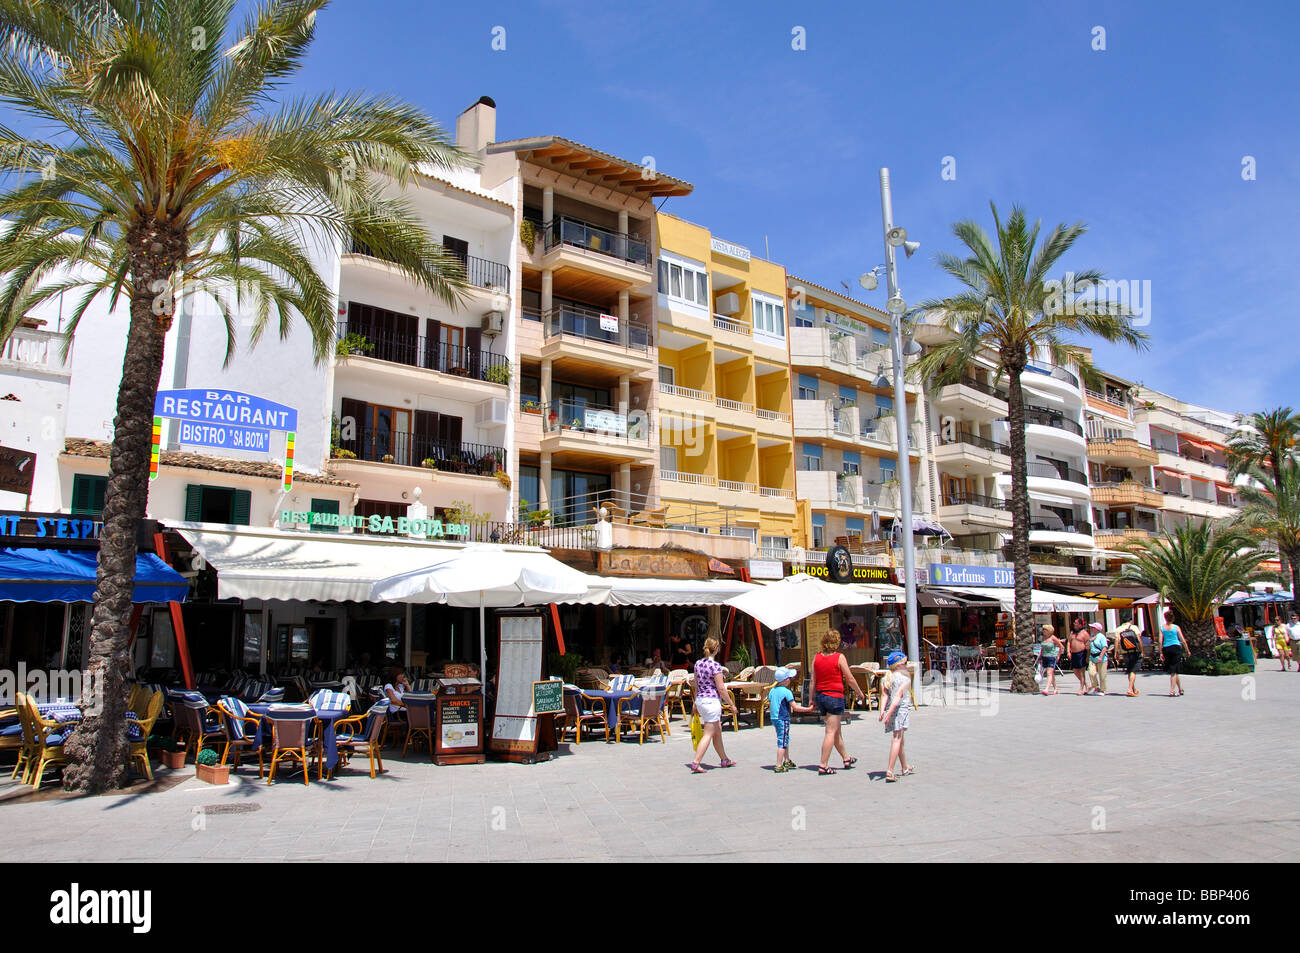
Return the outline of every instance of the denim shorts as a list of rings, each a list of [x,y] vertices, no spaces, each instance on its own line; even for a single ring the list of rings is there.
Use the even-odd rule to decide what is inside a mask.
[[[845,710],[845,700],[843,696],[831,695],[822,693],[818,693],[815,697],[815,704],[820,714],[825,715],[842,715]]]

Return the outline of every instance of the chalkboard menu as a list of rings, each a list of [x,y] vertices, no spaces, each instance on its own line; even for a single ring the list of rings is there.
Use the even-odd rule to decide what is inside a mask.
[[[453,695],[439,695],[436,705],[435,744],[435,761],[440,765],[459,763],[483,763],[482,698],[481,694],[457,694]]]
[[[546,680],[533,682],[533,714],[558,713],[564,711],[563,682],[554,680]]]

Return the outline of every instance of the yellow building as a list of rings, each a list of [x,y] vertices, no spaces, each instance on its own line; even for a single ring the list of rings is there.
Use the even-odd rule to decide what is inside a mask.
[[[708,229],[660,212],[656,217],[658,382],[653,417],[658,423],[659,457],[655,478],[656,494],[667,509],[667,523],[713,534],[751,539],[763,558],[787,558],[799,535],[796,507],[785,268],[752,255],[748,249],[712,236]]]

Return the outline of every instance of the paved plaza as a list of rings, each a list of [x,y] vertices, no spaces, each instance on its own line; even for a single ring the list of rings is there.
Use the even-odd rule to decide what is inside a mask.
[[[678,717],[667,742],[563,745],[558,757],[544,764],[435,767],[424,758],[386,760],[387,773],[372,782],[360,761],[333,782],[264,784],[247,767],[224,789],[187,779],[148,793],[81,798],[24,799],[14,781],[0,781],[0,860],[150,860],[497,861],[772,859],[1027,861],[1300,861],[1295,714],[1300,674],[1278,672],[1270,659],[1253,678],[1184,677],[1186,696],[1170,699],[1163,675],[1143,676],[1141,697],[1076,697],[1067,672],[1056,697],[1012,696],[1002,689],[925,707],[914,716],[907,747],[918,774],[887,785],[881,776],[888,743],[874,712],[845,729],[850,752],[862,759],[855,769],[820,778],[815,767],[822,728],[813,722],[792,727],[792,753],[801,770],[773,774],[774,732],[769,728],[725,732],[725,744],[739,766],[691,776],[689,729]],[[1121,691],[1123,679],[1112,677],[1111,692]]]

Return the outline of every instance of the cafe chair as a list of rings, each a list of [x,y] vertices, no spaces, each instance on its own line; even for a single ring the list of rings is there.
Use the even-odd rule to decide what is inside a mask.
[[[634,688],[636,676],[632,674],[617,674],[609,677],[609,690],[614,691],[630,691]]]
[[[20,783],[27,784],[31,768],[35,761],[36,743],[35,729],[31,722],[26,703],[27,694],[19,692],[16,696],[16,710],[20,742],[17,759],[10,777],[21,777]]]
[[[374,704],[365,714],[349,716],[340,720],[335,726],[336,740],[341,766],[345,766],[353,754],[365,752],[369,758],[370,778],[376,778],[376,767],[379,773],[383,773],[381,741],[389,709],[387,701]]]
[[[272,733],[272,752],[267,784],[274,783],[277,765],[285,761],[302,765],[304,785],[309,785],[309,753],[316,747],[311,735],[311,728],[314,721],[314,712],[309,711],[282,711],[265,717],[270,722]]]
[[[67,723],[43,717],[40,713],[34,698],[26,694],[18,696],[20,713],[25,710],[31,739],[30,751],[28,759],[28,770],[24,776],[24,783],[31,783],[39,790],[46,767],[64,767],[68,761],[63,746],[75,728],[75,723]]]
[[[142,768],[142,772],[149,780],[153,780],[147,745],[148,739],[163,710],[164,697],[162,692],[155,692],[147,701],[143,714],[137,713],[137,721],[128,722],[128,750],[126,762],[129,769],[139,762]]]
[[[196,762],[198,754],[206,745],[208,741],[223,741],[225,736],[220,724],[209,719],[209,715],[218,715],[217,709],[208,706],[205,700],[201,702],[186,700],[172,704],[176,739],[184,744],[187,759],[192,746]]]
[[[433,719],[434,705],[426,703],[419,702],[406,704],[407,722],[407,731],[402,750],[402,756],[405,757],[410,744],[421,739],[428,740],[429,752],[431,759],[434,753],[433,742]]]
[[[591,696],[580,690],[572,691],[567,689],[564,693],[565,721],[560,730],[558,740],[562,740],[565,732],[572,729],[575,735],[575,744],[581,744],[582,728],[606,727],[606,735],[608,739],[608,729],[606,725],[605,706],[604,699]]]
[[[637,732],[640,745],[644,743],[646,735],[650,730],[659,730],[660,742],[664,741],[663,724],[661,718],[665,696],[663,691],[640,691],[634,698],[619,699],[617,708],[616,739],[621,740],[625,726]]]
[[[226,696],[218,700],[217,706],[225,739],[225,743],[220,764],[226,764],[233,750],[234,755],[233,770],[237,771],[244,751],[256,750],[259,766],[259,778],[265,778],[264,753],[257,734],[262,718],[249,710],[242,700],[233,696]]]

